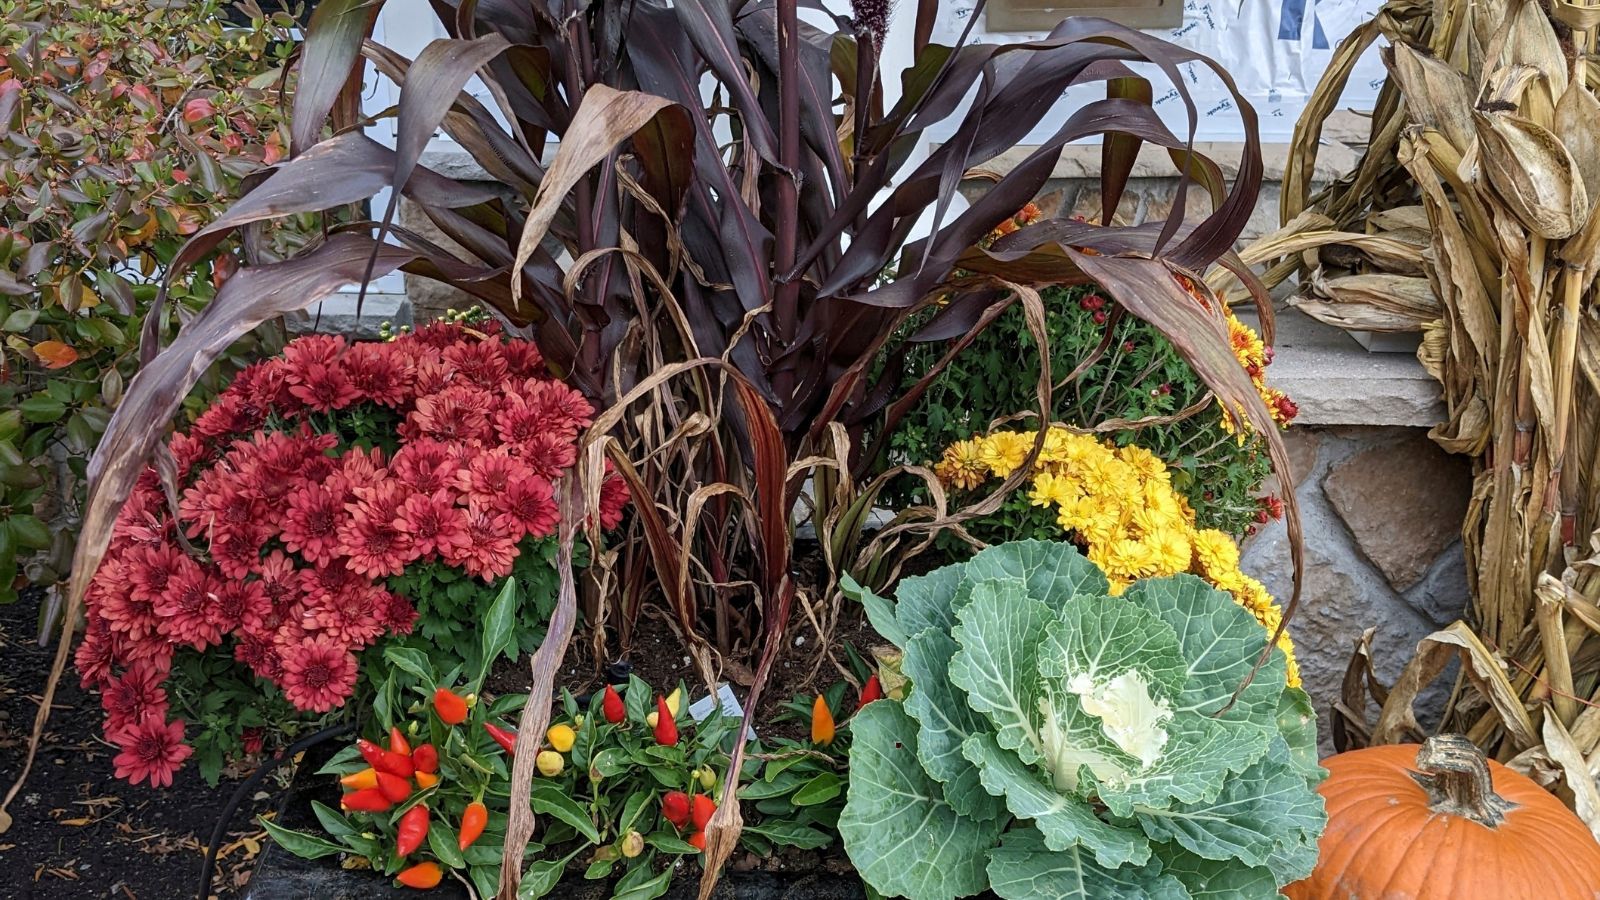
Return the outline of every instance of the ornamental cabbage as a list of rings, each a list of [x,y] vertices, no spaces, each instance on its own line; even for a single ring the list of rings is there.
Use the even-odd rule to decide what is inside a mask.
[[[1273,898],[1283,885],[1311,873],[1326,813],[1314,789],[1325,773],[1316,763],[1315,721],[1305,692],[1285,686],[1286,660],[1276,647],[1248,684],[1243,683],[1267,646],[1267,631],[1227,594],[1188,574],[1141,580],[1113,598],[1104,574],[1069,544],[1026,540],[992,547],[964,562],[900,582],[895,603],[846,582],[846,591],[864,603],[874,629],[903,650],[902,669],[911,686],[904,702],[871,703],[853,718],[848,798],[839,826],[848,855],[866,881],[882,895],[943,900],[991,890],[1005,900],[1041,898]]]

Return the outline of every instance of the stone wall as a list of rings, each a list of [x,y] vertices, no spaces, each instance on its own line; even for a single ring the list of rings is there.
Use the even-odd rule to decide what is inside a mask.
[[[1461,616],[1469,595],[1459,533],[1472,487],[1468,460],[1445,453],[1419,428],[1348,426],[1292,428],[1287,432],[1305,534],[1305,579],[1301,609],[1290,625],[1306,687],[1323,719],[1323,749],[1329,749],[1328,711],[1338,697],[1345,668],[1364,629],[1376,628],[1372,650],[1376,670],[1383,683],[1392,683],[1420,638]],[[1243,567],[1285,603],[1291,592],[1292,567],[1285,525],[1276,521],[1248,540],[1243,549]],[[1425,726],[1442,700],[1442,682],[1419,705]]]

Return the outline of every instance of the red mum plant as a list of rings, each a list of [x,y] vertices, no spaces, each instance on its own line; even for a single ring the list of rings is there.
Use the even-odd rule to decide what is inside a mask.
[[[289,343],[281,356],[249,367],[169,448],[177,464],[179,495],[174,517],[154,469],[147,471],[118,520],[111,547],[88,595],[86,636],[75,657],[84,684],[101,689],[108,737],[124,750],[116,759],[118,776],[165,785],[189,753],[177,711],[199,726],[205,717],[179,700],[200,694],[220,665],[237,663],[260,695],[297,713],[323,714],[338,709],[359,688],[362,652],[412,633],[427,598],[402,594],[410,572],[449,570],[490,585],[512,572],[518,560],[555,533],[559,518],[553,483],[576,460],[576,437],[594,415],[581,395],[549,376],[532,344],[506,341],[493,324],[438,323],[385,343],[348,345],[341,337],[310,335]],[[627,497],[620,483],[602,489],[602,524],[617,524]],[[259,719],[238,718],[234,744],[261,746]],[[424,638],[473,625],[467,621],[427,623]]]

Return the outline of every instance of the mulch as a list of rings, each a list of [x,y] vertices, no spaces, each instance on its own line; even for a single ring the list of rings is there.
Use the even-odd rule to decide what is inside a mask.
[[[195,896],[204,852],[219,812],[247,771],[210,787],[191,764],[179,772],[170,788],[153,789],[147,784],[133,786],[114,777],[112,761],[117,749],[103,740],[101,710],[97,696],[80,689],[71,670],[62,680],[37,758],[27,783],[8,810],[15,817],[12,827],[0,837],[0,898],[116,898],[120,900],[175,900]],[[34,634],[43,592],[29,589],[17,603],[0,611],[0,790],[9,790],[21,766],[55,648],[39,646]],[[254,817],[274,808],[279,787],[272,779],[239,809],[223,845],[211,894],[219,899],[238,896],[265,838]]]

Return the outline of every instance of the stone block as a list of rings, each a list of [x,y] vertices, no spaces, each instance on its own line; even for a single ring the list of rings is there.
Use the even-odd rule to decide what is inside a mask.
[[[1331,505],[1350,530],[1363,554],[1381,571],[1396,591],[1406,591],[1419,583],[1445,549],[1458,539],[1470,495],[1470,465],[1466,459],[1444,452],[1419,429],[1411,429],[1393,443],[1357,452],[1334,466],[1322,485]]]
[[[1406,602],[1437,626],[1443,627],[1463,617],[1470,598],[1467,568],[1462,546],[1459,539],[1436,559],[1428,572],[1420,582],[1404,594]]]
[[[1304,683],[1319,717],[1319,738],[1324,752],[1332,752],[1329,718],[1332,705],[1340,696],[1344,673],[1361,634],[1369,627],[1378,629],[1372,645],[1375,667],[1384,685],[1392,684],[1411,657],[1417,641],[1434,630],[1433,625],[1392,592],[1382,578],[1337,534],[1338,526],[1326,509],[1311,507],[1306,512],[1305,573],[1301,607],[1289,625]],[[1281,603],[1287,604],[1292,588],[1292,567],[1286,530],[1280,521],[1265,529],[1245,547],[1242,564],[1246,573],[1260,580]],[[1444,697],[1425,694],[1417,706],[1426,721],[1435,717]]]
[[[368,294],[357,309],[357,295],[353,293],[342,293],[333,295],[308,309],[291,313],[285,316],[290,331],[296,334],[316,333],[341,335],[352,340],[375,340],[379,338],[382,323],[387,321],[394,327],[413,324],[412,304],[406,295],[382,294]]]

